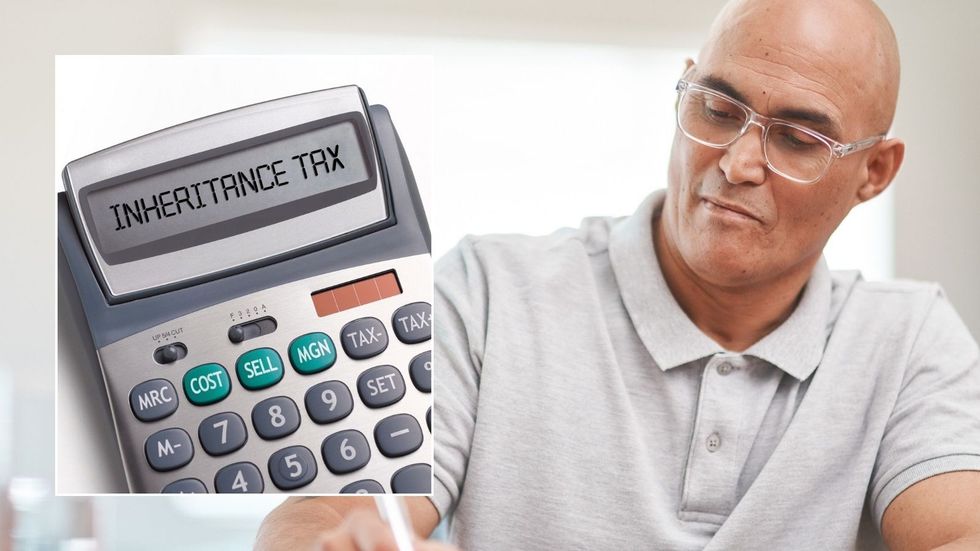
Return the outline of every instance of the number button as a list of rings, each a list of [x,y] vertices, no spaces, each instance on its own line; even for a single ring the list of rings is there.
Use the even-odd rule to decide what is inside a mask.
[[[364,404],[371,408],[378,408],[387,406],[397,402],[405,395],[405,383],[400,373],[395,367],[388,365],[382,365],[367,370],[358,377],[357,386],[358,392]]]
[[[391,480],[392,493],[396,493],[427,494],[431,493],[431,467],[426,464],[414,464],[402,468],[395,472]]]
[[[388,345],[388,338],[387,333],[381,321],[372,317],[368,317],[355,320],[348,323],[341,329],[341,341],[346,354],[353,359],[366,359],[382,353]]]
[[[137,385],[131,390],[130,397],[131,408],[134,414],[140,421],[149,422],[165,418],[177,411],[178,403],[177,393],[173,385],[167,379],[154,379]]]
[[[427,302],[417,302],[403,306],[396,310],[392,318],[392,325],[399,340],[407,344],[413,344],[428,341],[431,337],[431,324],[432,320],[431,307]]]
[[[216,493],[262,493],[264,490],[264,483],[258,468],[251,463],[245,462],[240,462],[225,467],[219,470],[215,476],[214,484]]]
[[[289,359],[294,369],[301,374],[313,374],[328,369],[336,362],[336,351],[332,339],[324,333],[316,332],[307,334],[297,338],[291,342],[288,349]]]
[[[170,428],[155,433],[148,438],[145,443],[145,454],[151,466],[154,470],[162,472],[174,470],[187,465],[193,457],[193,445],[187,432],[178,428]]]
[[[366,479],[354,482],[343,487],[340,491],[341,494],[381,494],[385,493],[381,484],[374,480]]]
[[[411,379],[416,388],[420,391],[426,393],[431,393],[431,374],[432,366],[431,351],[427,351],[417,356],[411,360],[409,370]]]
[[[187,494],[194,493],[208,493],[207,489],[201,481],[193,478],[188,478],[175,481],[164,487],[161,493]]]
[[[266,399],[258,403],[252,410],[252,423],[258,435],[263,439],[270,440],[284,437],[296,431],[301,423],[298,409],[294,402],[288,397],[281,396]]]
[[[241,448],[246,443],[247,433],[244,421],[237,414],[230,412],[224,412],[206,418],[199,426],[199,439],[205,451],[212,456],[219,456],[231,453]]]
[[[312,452],[304,446],[291,446],[278,451],[270,457],[268,467],[271,478],[276,487],[282,490],[292,490],[306,485],[313,481],[317,473],[316,461]]]
[[[321,450],[324,461],[331,472],[335,474],[346,474],[357,470],[363,467],[368,463],[371,454],[367,439],[359,432],[355,430],[344,430],[327,437],[323,442]]]
[[[310,388],[305,395],[305,402],[306,408],[312,420],[319,424],[331,423],[345,418],[351,413],[353,405],[352,396],[347,386],[339,381],[327,381],[316,385]]]
[[[377,423],[374,430],[375,441],[382,454],[388,457],[400,457],[412,453],[421,446],[423,438],[421,427],[414,417],[408,414],[397,414],[386,418]]]

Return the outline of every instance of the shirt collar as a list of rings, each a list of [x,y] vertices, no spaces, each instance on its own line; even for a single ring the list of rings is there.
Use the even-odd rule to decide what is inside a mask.
[[[610,260],[624,304],[641,340],[659,367],[665,371],[711,355],[728,352],[694,325],[672,295],[663,277],[653,244],[652,227],[654,218],[660,215],[666,196],[666,189],[660,189],[648,196],[633,215],[617,222],[611,231],[609,246]],[[828,320],[831,298],[831,277],[825,260],[822,255],[813,270],[798,304],[790,316],[779,326],[741,354],[755,356],[772,364],[799,380],[808,378],[820,362],[828,335]]]

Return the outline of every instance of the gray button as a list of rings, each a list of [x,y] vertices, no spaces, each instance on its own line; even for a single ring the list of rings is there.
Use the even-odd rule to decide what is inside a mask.
[[[164,487],[161,493],[177,493],[181,494],[200,493],[208,493],[208,491],[204,484],[199,480],[192,478],[188,478],[175,481]]]
[[[708,436],[706,440],[706,447],[708,451],[712,453],[716,451],[720,448],[721,444],[721,439],[719,434],[716,432]]]
[[[726,362],[722,362],[716,368],[718,373],[723,376],[727,375],[732,372],[734,368],[730,363]]]
[[[292,490],[306,485],[313,481],[317,474],[317,466],[313,453],[304,446],[291,446],[278,451],[270,457],[268,466],[270,476],[274,484],[281,490]]]
[[[369,408],[378,408],[390,405],[400,400],[405,395],[405,384],[401,374],[395,367],[388,365],[382,365],[367,370],[358,377],[357,388],[361,399]]]
[[[431,406],[427,409],[426,416],[426,420],[429,431],[431,434]]]
[[[381,494],[385,493],[381,484],[374,480],[366,479],[354,482],[343,487],[340,491],[341,494]]]
[[[387,333],[381,321],[372,317],[358,319],[348,323],[341,329],[341,341],[346,354],[353,359],[366,359],[377,355],[384,351],[389,343]]]
[[[427,351],[413,358],[410,363],[409,372],[413,383],[419,391],[427,393],[431,392],[431,368],[432,364],[431,355],[431,351]]]
[[[375,441],[382,454],[388,457],[400,457],[413,452],[421,446],[423,439],[423,435],[419,424],[414,417],[408,414],[397,414],[386,418],[377,423],[374,430]]]
[[[402,468],[395,472],[391,480],[392,493],[398,493],[427,494],[431,493],[431,467],[426,464],[414,464]]]
[[[247,442],[247,431],[243,420],[237,414],[230,412],[224,412],[206,418],[199,426],[198,436],[203,448],[209,454],[213,456],[225,455],[241,448]]]
[[[133,413],[140,421],[149,422],[165,418],[174,413],[178,407],[178,397],[174,387],[167,379],[154,379],[139,384],[130,391],[130,402]]]
[[[308,412],[313,421],[319,424],[331,423],[345,418],[351,413],[353,405],[352,396],[347,386],[339,381],[326,381],[310,388],[305,395],[305,405]]]
[[[343,474],[355,471],[363,467],[368,463],[371,453],[366,439],[363,434],[355,430],[343,430],[328,437],[323,441],[321,452],[328,469],[335,474]]]
[[[214,484],[216,493],[262,493],[264,490],[264,483],[259,469],[251,463],[245,462],[241,462],[229,465],[219,470],[215,476]]]
[[[392,325],[399,340],[407,344],[413,344],[428,341],[431,337],[431,324],[432,320],[431,307],[428,303],[418,302],[406,305],[396,310],[392,318]]]
[[[177,469],[189,463],[193,456],[193,445],[187,432],[177,427],[156,432],[147,439],[145,445],[145,454],[151,466],[154,470],[163,472]]]
[[[297,406],[290,398],[282,396],[265,399],[254,406],[251,414],[253,426],[260,437],[267,440],[282,438],[296,431],[300,424],[300,416]]]

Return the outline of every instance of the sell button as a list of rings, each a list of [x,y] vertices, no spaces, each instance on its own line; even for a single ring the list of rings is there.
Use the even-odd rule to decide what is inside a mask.
[[[296,371],[302,374],[310,374],[322,371],[332,366],[336,360],[336,351],[332,339],[326,334],[319,332],[315,332],[298,337],[289,344],[289,357],[292,365]]]
[[[270,348],[259,348],[245,353],[239,357],[236,363],[236,370],[238,378],[243,386],[250,390],[260,390],[276,384],[283,378],[283,364],[281,358],[277,352]]]
[[[193,368],[186,372],[183,378],[183,389],[190,402],[199,406],[212,404],[222,400],[230,393],[230,382],[228,374],[224,367],[216,363],[208,363]]]

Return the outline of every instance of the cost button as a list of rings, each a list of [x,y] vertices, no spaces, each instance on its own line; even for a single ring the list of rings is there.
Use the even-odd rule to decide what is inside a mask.
[[[228,374],[224,367],[216,363],[208,363],[190,369],[183,377],[183,387],[185,394],[191,403],[200,406],[212,404],[222,400],[230,394],[230,383]]]

